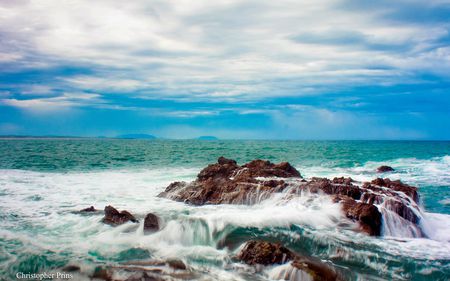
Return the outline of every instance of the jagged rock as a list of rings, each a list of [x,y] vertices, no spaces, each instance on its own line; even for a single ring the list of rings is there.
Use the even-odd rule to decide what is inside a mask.
[[[378,166],[377,171],[378,173],[382,173],[395,171],[395,169],[389,166],[383,165],[379,167]]]
[[[272,243],[264,241],[248,241],[246,244],[237,256],[238,259],[250,265],[256,265],[258,264],[266,266],[270,265],[283,264],[290,262],[291,266],[306,273],[310,279],[309,280],[317,281],[322,280],[342,280],[335,269],[317,259],[310,257],[301,256],[284,247],[278,243]]]
[[[377,178],[371,182],[372,184],[377,185],[383,187],[387,187],[392,190],[397,191],[403,192],[404,193],[408,196],[412,198],[417,204],[419,200],[419,196],[417,191],[417,187],[414,187],[403,183],[399,180],[391,181],[390,179],[386,178],[385,179],[381,178]]]
[[[124,210],[120,212],[116,209],[113,207],[109,205],[110,206],[106,206],[104,210],[105,214],[104,218],[102,220],[104,223],[115,226],[118,225],[125,223],[129,221],[136,223],[139,221],[131,214],[128,211]]]
[[[367,203],[363,203],[355,201],[354,199],[347,196],[341,196],[336,196],[335,199],[336,202],[341,202],[342,208],[346,217],[358,222],[360,227],[362,231],[370,235],[377,236],[381,235],[382,216],[380,212],[376,206]]]
[[[196,180],[190,183],[180,182],[175,182],[169,185],[159,196],[166,197],[179,201],[183,201],[194,205],[213,204],[251,204],[268,197],[271,193],[283,190],[288,185],[282,180],[265,180],[260,178],[271,177],[288,178],[292,177],[301,178],[300,173],[287,162],[275,164],[268,161],[256,160],[250,162],[242,166],[237,165],[236,161],[220,157],[218,163],[209,165],[199,173]]]
[[[157,216],[152,213],[148,213],[150,214],[147,214],[144,220],[144,225],[143,230],[144,228],[144,233],[154,232],[159,230],[159,221]]]
[[[359,200],[361,196],[361,191],[359,187],[351,183],[352,181],[349,177],[348,179],[342,178],[336,178],[332,181],[328,179],[324,178],[315,178],[315,177],[303,187],[308,189],[312,192],[317,192],[321,191],[327,194],[332,195],[345,195],[357,200]]]
[[[286,162],[276,164],[262,160],[254,160],[240,167],[235,161],[221,157],[216,164],[209,165],[199,173],[196,180],[190,183],[182,182],[175,182],[171,184],[159,196],[195,205],[212,204],[255,204],[270,197],[273,193],[286,192],[290,199],[304,191],[315,193],[322,193],[336,197],[335,201],[341,203],[344,214],[353,221],[358,222],[361,230],[371,235],[380,235],[383,211],[388,210],[395,213],[402,218],[418,226],[420,211],[418,207],[419,197],[416,187],[410,186],[399,181],[379,178],[367,183],[355,182],[352,178],[337,177],[331,180],[326,178],[312,178],[308,180],[303,179],[298,171]]]

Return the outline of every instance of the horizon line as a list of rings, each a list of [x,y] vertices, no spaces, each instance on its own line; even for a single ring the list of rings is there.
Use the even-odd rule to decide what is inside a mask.
[[[158,141],[166,141],[168,140],[173,141],[192,140],[213,142],[214,141],[415,141],[419,142],[424,141],[430,141],[449,142],[450,139],[364,139],[360,138],[350,139],[329,139],[299,138],[280,139],[274,138],[261,139],[243,138],[220,138],[216,137],[216,139],[198,139],[204,136],[200,136],[191,138],[172,138],[152,136],[155,138],[128,138],[117,136],[113,137],[101,136],[82,136],[60,135],[0,135],[0,140],[13,139],[95,139],[100,140],[105,139],[114,140],[135,140]]]

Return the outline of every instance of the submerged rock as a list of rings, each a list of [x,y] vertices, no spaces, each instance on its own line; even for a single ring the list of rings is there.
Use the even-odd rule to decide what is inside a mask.
[[[382,173],[395,171],[395,169],[389,166],[383,165],[379,167],[378,166],[377,171],[378,173]]]
[[[164,281],[165,279],[160,278],[143,271],[144,272],[138,272],[129,277],[124,281]]]
[[[256,204],[276,193],[284,192],[291,197],[300,196],[302,192],[319,193],[334,196],[334,201],[339,202],[346,217],[358,223],[362,232],[376,236],[381,234],[383,218],[387,220],[393,214],[405,221],[400,223],[411,223],[406,227],[415,229],[413,237],[422,236],[419,226],[420,216],[420,210],[418,206],[419,198],[417,188],[403,183],[401,181],[378,178],[370,182],[363,183],[357,182],[350,178],[341,177],[332,179],[314,177],[309,180],[303,179],[298,171],[287,162],[276,164],[262,160],[255,160],[240,166],[233,160],[220,157],[217,163],[209,165],[199,173],[196,180],[190,183],[182,182],[175,182],[169,185],[159,196],[195,205],[214,204]]]
[[[88,212],[96,212],[100,210],[95,209],[95,208],[94,206],[90,206],[90,207],[80,210],[79,212],[83,213]]]
[[[68,272],[75,272],[80,271],[81,268],[77,265],[67,265],[61,269],[63,270],[61,271]]]
[[[144,228],[144,233],[148,233],[158,231],[159,229],[159,222],[158,218],[155,214],[151,213],[147,214],[144,220],[144,225],[143,230]]]
[[[277,243],[272,243],[264,241],[248,241],[238,255],[237,258],[247,264],[252,265],[262,265],[266,266],[271,265],[280,265],[290,262],[290,266],[294,269],[290,275],[302,276],[308,279],[303,279],[291,278],[292,276],[288,279],[282,278],[286,280],[311,280],[315,281],[324,280],[329,281],[342,280],[336,270],[329,265],[317,259],[310,257],[301,256],[284,247]],[[285,278],[287,274],[283,274]]]
[[[120,212],[116,209],[113,207],[109,205],[110,206],[106,206],[104,210],[105,214],[104,218],[101,221],[105,223],[114,226],[123,224],[129,221],[136,223],[139,221],[132,215],[132,214],[125,210],[124,210]]]

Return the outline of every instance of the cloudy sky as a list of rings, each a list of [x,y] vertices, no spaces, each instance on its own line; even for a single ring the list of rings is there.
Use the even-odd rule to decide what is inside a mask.
[[[146,133],[169,138],[190,138],[202,135],[214,135],[221,138],[272,139],[450,139],[450,0],[353,1],[333,0],[304,1],[170,0],[143,1],[71,0],[0,0],[0,134],[107,136],[129,133]]]

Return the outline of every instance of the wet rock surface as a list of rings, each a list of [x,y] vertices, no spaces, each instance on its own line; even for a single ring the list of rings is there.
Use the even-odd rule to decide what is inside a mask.
[[[334,268],[318,259],[302,256],[295,253],[278,243],[274,243],[263,241],[248,241],[238,255],[237,258],[244,263],[251,265],[258,265],[258,264],[266,266],[271,265],[278,265],[290,262],[290,264],[294,269],[302,271],[305,274],[312,280],[316,281],[321,280],[342,280],[341,278]],[[292,278],[288,280],[298,280],[297,278],[293,279]]]
[[[370,235],[374,236],[378,236],[381,234],[382,216],[380,212],[376,206],[366,203],[357,202],[356,200],[347,196],[339,196],[335,198],[335,202],[340,202],[345,215],[349,218],[355,221],[359,222],[359,225],[362,231]]]
[[[331,179],[315,177],[305,181],[297,170],[287,162],[276,164],[262,160],[254,160],[241,166],[231,159],[220,157],[217,163],[209,165],[199,173],[196,180],[190,183],[184,182],[173,182],[158,196],[195,205],[214,204],[255,204],[270,197],[274,193],[285,193],[294,196],[299,196],[302,192],[321,193],[333,196],[333,200],[340,203],[345,216],[359,224],[360,230],[370,235],[381,235],[383,216],[386,212],[393,212],[417,228],[419,233],[420,210],[418,206],[419,198],[417,188],[403,183],[399,180],[393,181],[389,179],[377,178],[370,182],[361,183],[345,177]]]
[[[184,262],[178,259],[169,259],[167,260],[144,260],[130,261],[125,263],[121,263],[117,265],[104,265],[96,267],[89,277],[94,280],[118,281],[151,280],[159,281],[162,280],[169,280],[173,281],[180,280],[191,280],[197,278],[197,274],[187,267]]]
[[[286,162],[275,164],[268,161],[256,160],[250,162],[242,166],[237,165],[235,161],[222,157],[218,159],[218,163],[209,165],[199,173],[196,180],[192,183],[180,182],[175,182],[169,185],[164,192],[158,196],[165,197],[195,205],[212,204],[252,204],[268,197],[271,193],[284,190],[288,185],[282,180],[264,180],[263,178],[269,177],[290,178],[301,178],[300,174],[296,169]]]
[[[131,222],[137,223],[138,221],[132,214],[125,210],[124,210],[120,212],[116,209],[110,205],[105,207],[104,211],[105,215],[103,219],[102,220],[103,223],[108,224],[114,226],[120,225],[130,221]]]
[[[383,165],[379,167],[378,166],[377,171],[378,173],[382,173],[395,171],[395,169],[389,166]]]
[[[273,243],[262,241],[251,241],[246,243],[244,247],[238,255],[238,259],[250,265],[260,264],[264,265],[283,264],[294,259],[295,255],[291,251],[277,243]]]
[[[156,214],[150,213],[148,214],[147,214],[144,220],[144,225],[143,230],[144,228],[144,233],[149,233],[158,231],[160,229],[158,216],[154,215]]]

